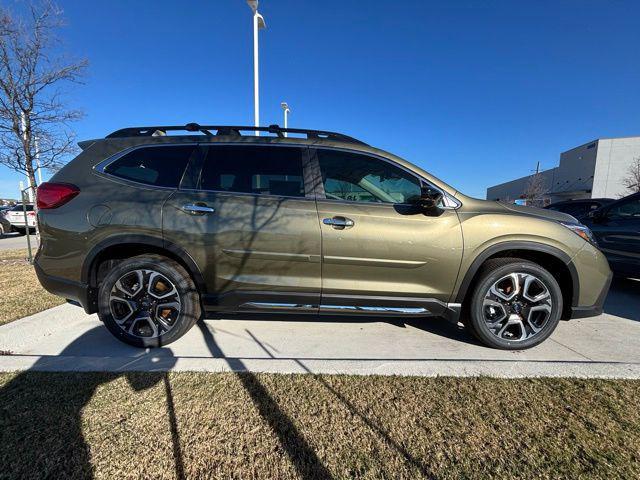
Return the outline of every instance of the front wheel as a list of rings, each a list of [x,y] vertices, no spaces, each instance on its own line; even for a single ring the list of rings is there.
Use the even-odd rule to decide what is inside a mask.
[[[523,259],[508,258],[492,260],[486,263],[482,270],[470,300],[468,326],[472,333],[481,341],[489,347],[510,350],[526,349],[539,344],[551,335],[558,325],[563,307],[563,301],[560,287],[554,277],[546,270],[539,265]]]
[[[197,321],[201,316],[201,311],[199,295],[192,278],[180,264],[168,258],[158,255],[142,255],[127,259],[118,264],[109,272],[100,285],[98,295],[98,315],[112,334],[121,341],[139,347],[156,347],[169,344],[184,335]]]

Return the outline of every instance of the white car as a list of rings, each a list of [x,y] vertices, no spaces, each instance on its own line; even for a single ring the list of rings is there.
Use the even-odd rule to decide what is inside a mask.
[[[26,233],[24,212],[22,204],[17,204],[12,208],[3,212],[4,214],[4,218],[10,223],[12,231],[17,231],[22,233]],[[27,216],[27,225],[30,230],[34,230],[36,226],[36,214],[32,204],[26,204]]]

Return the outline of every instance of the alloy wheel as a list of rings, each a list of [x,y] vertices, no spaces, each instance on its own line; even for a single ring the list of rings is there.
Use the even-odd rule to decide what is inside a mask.
[[[492,334],[503,340],[516,341],[524,341],[537,335],[544,327],[551,317],[553,304],[549,289],[541,279],[529,273],[515,272],[502,277],[489,288],[484,298],[482,308],[483,318]]]
[[[156,271],[148,269],[138,269],[125,273],[115,282],[110,294],[109,305],[112,316],[119,327],[129,334],[137,337],[152,338],[165,334],[175,326],[181,311],[181,305],[180,296],[175,285],[164,275]]]

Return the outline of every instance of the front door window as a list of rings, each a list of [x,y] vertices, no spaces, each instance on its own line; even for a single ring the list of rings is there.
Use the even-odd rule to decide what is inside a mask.
[[[421,190],[419,181],[416,177],[396,166],[377,158],[360,154],[335,150],[318,150],[317,153],[326,197],[329,199],[362,202],[404,204],[415,202],[420,196]]]

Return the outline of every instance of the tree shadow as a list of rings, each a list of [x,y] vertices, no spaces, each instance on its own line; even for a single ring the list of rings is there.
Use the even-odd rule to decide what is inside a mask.
[[[301,478],[306,479],[331,479],[332,477],[329,471],[295,425],[291,418],[283,411],[254,373],[248,371],[241,359],[235,358],[226,359],[229,366],[234,372],[248,394],[262,418],[267,422]],[[206,324],[201,320],[198,324],[208,348],[214,358],[226,358]]]
[[[167,411],[172,437],[176,474],[177,478],[184,478],[184,470],[170,383],[167,372],[136,373],[132,372],[103,373],[91,372],[62,373],[38,371],[52,368],[51,358],[42,358],[29,370],[18,374],[0,389],[0,478],[93,478],[94,472],[91,462],[91,454],[82,432],[82,412],[100,386],[124,376],[136,392],[148,389],[163,381],[167,398]],[[86,349],[87,342],[92,343],[96,335],[104,327],[96,327],[73,341],[61,352],[60,356],[73,355],[74,351]],[[165,365],[176,363],[169,349],[161,348],[153,350],[151,355],[161,355]]]
[[[294,359],[295,363],[311,376],[334,396],[346,407],[353,416],[357,417],[370,429],[383,440],[386,444],[390,446],[408,463],[420,472],[423,477],[428,478],[433,476],[428,466],[413,455],[403,446],[395,440],[392,437],[386,430],[360,411],[343,395],[326,381],[322,376],[315,374],[298,359]],[[272,358],[275,358],[268,348],[250,331],[246,330],[247,334],[251,337],[258,346]]]

